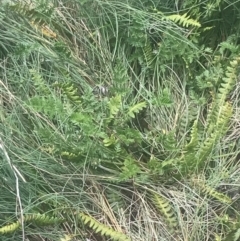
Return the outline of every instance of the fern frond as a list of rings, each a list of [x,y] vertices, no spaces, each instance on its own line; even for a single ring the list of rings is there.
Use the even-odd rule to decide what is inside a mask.
[[[224,78],[223,79],[223,84],[222,82],[220,89],[219,87],[219,92],[217,96],[217,103],[219,106],[226,101],[227,97],[227,96],[233,88],[236,82],[237,78],[237,68],[240,62],[240,58],[238,57],[236,58],[230,62],[230,66],[227,67],[226,77]]]
[[[69,82],[68,83],[64,83],[60,84],[61,83],[55,83],[54,86],[56,86],[60,87],[61,91],[66,95],[69,100],[73,103],[78,106],[79,105],[81,104],[81,99],[78,92],[78,89],[73,83]]]
[[[43,214],[41,214],[37,213],[39,214],[25,215],[24,216],[24,223],[33,223],[33,221],[36,225],[43,226],[48,225],[52,225],[57,223],[61,223],[65,221],[64,219],[50,216]],[[12,233],[13,232],[20,228],[22,222],[18,221],[17,222],[4,226],[0,228],[0,234]]]
[[[153,192],[152,199],[153,203],[155,204],[157,208],[164,217],[166,220],[168,224],[171,229],[176,228],[178,225],[178,220],[172,206],[168,200],[164,197],[158,194],[154,193]]]
[[[48,215],[44,214],[36,213],[38,214],[25,215],[24,218],[24,222],[28,223],[33,222],[38,225],[40,226],[51,225],[58,223],[61,223],[65,221],[64,219]]]
[[[118,232],[113,229],[110,227],[99,222],[92,217],[88,215],[81,213],[80,212],[79,217],[83,222],[83,223],[91,228],[96,232],[94,233],[99,233],[102,235],[108,236],[109,237],[114,240],[119,241],[131,241],[131,239],[124,234],[125,233]]]
[[[12,233],[20,227],[20,223],[18,220],[17,222],[7,225],[4,226],[0,228],[0,234]]]
[[[201,27],[201,24],[197,21],[193,19],[191,19],[188,15],[187,17],[187,13],[186,13],[183,15],[175,14],[167,16],[166,18],[176,23],[178,23],[182,25],[184,27],[188,27],[189,25],[192,26],[197,27]]]
[[[41,112],[47,116],[51,119],[52,119],[57,115],[59,116],[64,115],[64,108],[63,104],[61,100],[57,98],[54,98],[54,96],[50,95],[47,97],[39,96],[35,96],[29,99],[27,103],[27,106],[31,108],[35,111],[37,112]]]
[[[195,120],[193,125],[192,127],[191,134],[191,138],[189,143],[184,147],[184,151],[191,151],[195,150],[196,146],[197,148],[198,142],[198,135],[197,120]]]
[[[34,69],[30,69],[29,71],[32,77],[33,83],[33,84],[36,88],[36,90],[40,93],[42,94],[40,95],[45,95],[46,93],[46,95],[50,94],[50,92],[46,84],[46,82],[38,71]]]
[[[230,204],[232,203],[232,199],[225,194],[221,193],[217,191],[213,188],[209,186],[203,182],[198,180],[194,180],[194,184],[199,187],[201,192],[211,197],[212,197],[220,202],[224,204]]]
[[[115,134],[111,134],[111,136],[109,137],[104,138],[103,143],[105,144],[103,145],[107,147],[113,145],[117,143],[117,141],[114,135]]]
[[[81,157],[82,157],[81,153],[79,152],[73,153],[75,152],[67,151],[62,151],[60,154],[61,157],[66,159],[69,160],[76,160],[80,158]]]
[[[216,121],[217,123],[217,118],[220,116],[225,112],[224,107],[226,103],[227,97],[227,96],[233,88],[236,82],[238,73],[237,74],[237,70],[240,60],[238,57],[236,58],[230,62],[230,66],[227,67],[227,70],[225,75],[226,77],[222,79],[223,81],[220,86],[217,94],[214,98],[211,108],[208,113],[207,120],[207,134],[211,133],[216,127],[215,126]]]
[[[131,118],[135,118],[135,114],[138,113],[146,107],[146,102],[141,102],[139,103],[138,103],[135,105],[131,107],[130,106],[127,115],[128,113],[128,117],[129,115]]]
[[[113,97],[109,100],[108,104],[110,112],[110,118],[112,118],[117,115],[120,110],[122,104],[121,95],[117,95]]]
[[[208,126],[207,132],[210,132],[208,137],[205,140],[200,148],[199,148],[197,156],[198,160],[198,165],[201,166],[201,165],[206,159],[213,149],[213,147],[218,140],[225,134],[228,128],[228,122],[232,115],[232,107],[230,103],[226,102],[220,109],[218,114],[209,124],[209,128]]]
[[[151,67],[155,57],[153,53],[152,46],[151,48],[150,41],[147,41],[146,45],[143,48],[143,53],[146,63],[147,67]]]

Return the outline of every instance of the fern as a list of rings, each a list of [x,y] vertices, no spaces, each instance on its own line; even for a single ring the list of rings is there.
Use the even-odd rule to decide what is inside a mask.
[[[226,104],[221,107],[218,115],[219,115],[215,123],[213,122],[209,125],[208,133],[210,128],[213,132],[209,134],[209,135],[204,141],[202,145],[199,149],[197,157],[198,159],[198,166],[201,166],[206,159],[207,157],[212,151],[215,144],[226,132],[228,128],[228,122],[230,118],[232,115],[232,107],[230,103],[226,102]]]
[[[35,223],[37,225],[42,226],[49,225],[53,225],[57,223],[61,223],[65,221],[64,219],[48,215],[44,214],[41,214],[37,213],[39,214],[25,215],[24,218],[24,222],[29,223]]]
[[[152,195],[152,200],[154,204],[158,209],[162,215],[163,215],[167,222],[171,230],[172,230],[178,226],[178,220],[172,206],[168,200],[164,197],[158,194],[154,193]]]
[[[33,84],[36,88],[37,91],[42,95],[47,95],[51,94],[49,89],[47,88],[46,83],[42,76],[37,72],[38,71],[34,69],[30,69],[29,71],[32,76]]]
[[[192,26],[197,27],[201,27],[201,24],[197,21],[193,19],[191,19],[188,15],[187,17],[187,13],[186,13],[183,15],[175,14],[167,16],[166,18],[176,23],[178,23],[185,27]]]
[[[227,77],[222,78],[223,81],[220,86],[218,92],[214,98],[210,111],[208,112],[207,121],[207,133],[211,133],[214,128],[215,130],[215,124],[217,122],[217,118],[221,117],[221,112],[224,112],[224,107],[226,103],[227,96],[233,88],[236,82],[237,78],[237,68],[240,61],[238,57],[236,58],[230,62],[230,66],[227,67],[227,70],[225,76]],[[211,123],[214,123],[214,125],[211,125]]]
[[[117,95],[113,97],[108,101],[110,102],[108,102],[110,113],[110,118],[112,118],[117,115],[120,110],[122,104],[121,95]]]
[[[237,78],[237,74],[238,67],[240,60],[240,58],[238,57],[237,57],[231,61],[230,62],[230,66],[227,67],[226,77],[224,78],[223,79],[223,83],[222,83],[220,88],[219,89],[219,93],[217,97],[217,103],[220,105],[226,101],[227,96],[233,88],[236,82]]]
[[[124,160],[124,166],[122,167],[122,171],[120,175],[120,180],[122,181],[126,181],[130,179],[135,178],[140,172],[141,171],[139,166],[137,165],[135,160],[130,158],[128,158]]]
[[[114,240],[119,241],[130,241],[132,240],[123,233],[116,231],[110,227],[99,222],[89,215],[88,215],[81,213],[78,216],[84,223],[86,225],[93,229],[96,232],[94,233],[99,233],[103,236],[104,235],[109,237]]]
[[[25,215],[24,216],[24,223],[28,224],[29,223],[34,223],[39,226],[52,225],[56,224],[57,223],[61,223],[65,221],[64,219],[46,215],[45,214],[41,214],[37,213],[39,214]],[[6,225],[0,228],[0,234],[12,233],[21,227],[21,222],[19,221],[16,222],[8,225]]]
[[[143,56],[144,56],[147,68],[152,68],[154,59],[155,59],[155,55],[153,54],[153,50],[151,46],[149,39],[146,44],[143,48]]]
[[[225,135],[229,127],[228,123],[232,115],[233,109],[231,103],[226,101],[228,95],[232,89],[236,81],[237,77],[237,67],[240,60],[237,56],[233,61],[230,62],[230,66],[227,67],[226,77],[223,78],[223,82],[219,88],[218,93],[214,97],[212,105],[208,113],[207,117],[206,136],[199,149],[197,155],[196,153],[197,162],[196,169],[202,167],[209,155],[213,150],[214,147],[221,137]]]
[[[198,120],[195,120],[192,128],[190,138],[191,138],[189,142],[183,149],[183,155],[180,160],[182,173],[186,173],[196,168],[197,161],[196,156],[197,148],[199,144],[197,121]],[[183,161],[182,163],[181,161],[182,159]]]
[[[17,222],[7,225],[4,226],[0,228],[0,234],[12,233],[18,229],[20,228],[20,223],[18,220]]]
[[[78,92],[78,88],[71,82],[67,82],[69,83],[65,83],[59,84],[61,83],[55,83],[54,86],[58,86],[67,97],[75,106],[79,106],[81,103],[81,99]]]
[[[57,98],[54,98],[54,96],[50,95],[47,97],[39,96],[35,96],[29,99],[26,104],[27,104],[27,106],[37,112],[41,112],[47,116],[52,120],[55,116],[64,117],[64,108],[63,104],[61,100]]]
[[[203,193],[211,197],[212,197],[220,202],[224,204],[230,204],[232,203],[232,199],[226,195],[217,191],[213,188],[209,186],[203,182],[198,180],[193,180],[195,185],[199,187],[202,193]]]
[[[129,107],[127,115],[132,118],[135,118],[135,114],[138,113],[146,107],[146,102],[142,102],[138,103],[135,105],[131,107]]]
[[[104,138],[104,141],[103,139],[104,146],[107,146],[105,147],[110,146],[118,143],[117,142],[117,141],[114,135],[113,134],[109,137]]]
[[[184,147],[184,151],[194,151],[196,148],[198,144],[198,133],[197,120],[195,120],[191,131],[191,138],[189,143]]]

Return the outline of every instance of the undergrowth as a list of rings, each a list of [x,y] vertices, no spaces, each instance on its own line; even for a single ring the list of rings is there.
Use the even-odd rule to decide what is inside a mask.
[[[76,0],[66,1],[9,1],[1,2],[0,15],[0,104],[0,150],[1,155],[0,174],[1,193],[0,202],[0,240],[117,240],[121,241],[148,240],[188,240],[237,241],[240,236],[240,204],[238,195],[240,183],[239,170],[239,66],[240,60],[238,15],[240,7],[238,2],[189,0],[185,1],[109,1]]]

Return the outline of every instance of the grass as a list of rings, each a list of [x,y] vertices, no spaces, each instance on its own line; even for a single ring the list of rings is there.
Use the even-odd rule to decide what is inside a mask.
[[[59,1],[34,1],[26,4],[22,1],[3,3],[0,12],[0,129],[0,151],[1,155],[0,172],[1,193],[0,198],[0,240],[133,240],[161,240],[236,241],[239,237],[239,147],[239,84],[236,78],[234,88],[227,94],[227,101],[231,101],[233,109],[230,121],[219,112],[216,118],[210,116],[211,105],[221,93],[220,88],[225,84],[224,79],[235,75],[223,75],[232,69],[238,74],[238,68],[229,64],[240,54],[237,44],[222,40],[227,50],[219,50],[218,44],[211,46],[204,38],[206,28],[184,27],[178,22],[171,21],[164,17],[189,10],[190,17],[204,23],[205,19],[198,18],[191,12],[187,1],[180,12],[176,11],[175,3],[154,1]],[[187,145],[193,140],[192,129],[195,119],[198,124],[196,146]],[[196,157],[200,156],[201,152],[207,154],[200,168]],[[220,117],[228,122],[227,129],[219,124]],[[161,199],[158,206],[153,199],[153,192]],[[96,93],[97,88],[108,89],[108,93]],[[228,5],[238,11],[238,3]],[[211,135],[207,135],[209,124],[212,129]],[[176,218],[178,227],[171,228]],[[218,109],[225,109],[225,100]],[[212,143],[205,141],[214,136]],[[215,21],[215,16],[210,15],[210,20]],[[208,142],[211,148],[205,152]],[[87,215],[88,219],[82,219],[81,215]],[[201,12],[200,17],[208,16]],[[209,30],[208,35],[216,32]],[[232,40],[234,35],[228,33]],[[219,131],[214,125],[218,123]],[[134,118],[129,114],[131,109]]]

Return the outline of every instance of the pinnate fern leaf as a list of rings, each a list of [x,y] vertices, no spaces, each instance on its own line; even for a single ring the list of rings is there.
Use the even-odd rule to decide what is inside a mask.
[[[200,166],[207,157],[211,152],[212,151],[215,144],[226,132],[228,128],[228,122],[232,115],[232,107],[230,103],[226,102],[225,104],[220,107],[219,113],[215,113],[216,117],[213,116],[211,121],[209,124],[207,132],[209,132],[208,136],[205,140],[202,145],[199,149],[197,157],[198,157],[198,165]]]
[[[112,118],[117,115],[120,110],[122,104],[121,95],[117,95],[113,97],[112,97],[108,103],[110,112],[110,118]]]
[[[134,118],[135,118],[135,114],[138,113],[146,107],[146,103],[145,101],[143,102],[137,103],[137,104],[131,107],[129,107],[128,113],[127,113],[129,117]]]
[[[18,229],[20,227],[20,223],[18,220],[17,222],[7,225],[4,226],[0,228],[0,234],[4,234],[11,233]]]
[[[123,233],[116,231],[110,227],[99,222],[89,215],[83,214],[85,213],[81,213],[80,212],[79,217],[84,223],[86,225],[93,229],[96,232],[94,233],[99,233],[102,235],[108,236],[109,237],[113,240],[120,241],[130,241],[132,240]]]
[[[57,223],[61,223],[65,221],[64,219],[47,215],[36,213],[38,214],[24,215],[24,223],[34,223],[39,226],[52,225],[56,224]],[[0,228],[0,234],[12,233],[21,227],[21,222],[19,219],[18,221],[11,224],[6,225]]]
[[[201,27],[201,24],[197,21],[193,19],[191,19],[186,13],[182,15],[176,14],[170,15],[166,17],[168,19],[176,23],[178,23],[185,27],[192,26],[197,27]]]
[[[38,225],[40,226],[51,225],[58,223],[61,223],[65,221],[64,219],[53,216],[48,215],[44,214],[36,213],[38,214],[26,215],[24,217],[24,222],[28,223],[33,222]]]
[[[152,200],[155,205],[160,212],[164,217],[166,220],[168,224],[170,229],[176,228],[178,225],[178,221],[172,206],[168,200],[164,197],[158,194],[154,193],[153,192],[152,198],[153,196]]]
[[[184,151],[188,151],[193,150],[197,147],[198,143],[198,133],[197,122],[195,119],[191,132],[191,137],[190,142],[186,145],[184,149],[186,150]]]
[[[69,82],[70,83],[60,84],[55,84],[56,86],[58,85],[61,89],[63,92],[71,102],[78,106],[79,105],[81,104],[81,99],[78,93],[78,89],[77,88],[73,83]]]
[[[221,193],[217,191],[213,188],[209,186],[202,181],[196,180],[194,180],[194,184],[200,188],[201,192],[211,197],[212,197],[220,202],[224,204],[230,204],[232,203],[232,199],[225,194]]]

